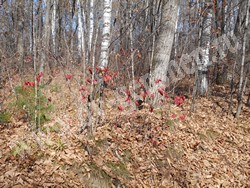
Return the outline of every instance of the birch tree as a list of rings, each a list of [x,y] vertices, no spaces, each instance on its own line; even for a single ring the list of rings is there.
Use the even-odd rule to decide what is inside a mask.
[[[51,22],[52,28],[51,27],[52,33],[52,39],[53,47],[52,45],[53,51],[53,53],[56,54],[56,14],[57,4],[57,0],[53,0],[53,5],[52,18]]]
[[[206,5],[203,19],[201,35],[200,48],[199,61],[197,62],[198,72],[198,94],[202,96],[203,96],[207,93],[208,89],[208,67],[210,62],[209,61],[210,38],[211,37],[212,17],[212,5],[210,1],[211,0],[207,0],[205,1]]]
[[[104,68],[108,66],[109,52],[109,48],[111,32],[111,18],[112,4],[112,0],[103,0],[104,4],[103,21],[103,28],[102,37],[101,50],[100,59],[99,68],[103,69]]]
[[[90,22],[89,23],[89,37],[88,46],[90,52],[92,47],[92,42],[94,27],[94,0],[90,0],[90,13],[89,18]]]
[[[103,70],[104,68],[108,66],[109,54],[109,49],[111,34],[111,18],[112,4],[112,0],[104,0],[103,22],[103,29],[102,36],[101,51],[99,65],[99,69]],[[102,111],[103,101],[102,97],[103,97],[104,86],[104,82],[102,78],[103,75],[100,75],[99,81],[100,85],[99,91],[100,93],[99,106],[99,110],[97,122],[98,124],[102,115]]]

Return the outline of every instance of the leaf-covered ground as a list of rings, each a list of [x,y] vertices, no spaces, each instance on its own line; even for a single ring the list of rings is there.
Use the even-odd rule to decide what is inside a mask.
[[[97,128],[93,137],[79,134],[78,112],[76,107],[78,102],[74,97],[80,90],[72,82],[63,81],[63,75],[56,80],[53,80],[45,90],[48,96],[55,105],[55,110],[50,120],[39,133],[35,134],[30,128],[29,124],[13,116],[11,123],[0,125],[0,187],[127,187],[250,187],[250,110],[244,105],[241,117],[236,119],[231,115],[227,115],[227,105],[224,94],[209,97],[197,100],[195,113],[189,114],[189,101],[183,108],[167,104],[155,109],[152,114],[147,107],[134,113],[128,110],[120,111],[116,108],[110,107],[106,110],[105,120]],[[179,114],[185,114],[185,120],[179,120]],[[216,94],[224,91],[220,89]],[[171,116],[176,113],[176,117]]]

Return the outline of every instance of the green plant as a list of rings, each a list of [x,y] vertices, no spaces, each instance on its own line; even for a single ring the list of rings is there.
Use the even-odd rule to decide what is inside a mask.
[[[107,164],[107,166],[111,169],[112,173],[118,177],[120,177],[124,179],[131,179],[131,175],[127,168],[125,164],[121,162],[117,162],[117,163],[110,161],[108,161]]]
[[[53,84],[55,85],[51,85],[50,91],[52,92],[59,93],[61,90],[61,86],[57,85],[59,84]]]
[[[47,134],[50,133],[55,132],[56,133],[60,132],[61,126],[60,124],[56,122],[56,123],[51,126],[44,126],[41,128],[41,132],[42,131]]]
[[[20,154],[28,150],[29,150],[29,146],[24,142],[20,142],[18,143],[17,143],[15,147],[11,150],[11,154],[15,157],[18,155],[22,155]]]
[[[0,112],[0,123],[9,123],[11,118],[11,114],[7,112]]]
[[[52,104],[49,103],[47,98],[41,91],[43,87],[39,86],[37,94],[37,100],[35,100],[36,96],[35,95],[35,89],[34,87],[30,87],[16,86],[15,90],[17,97],[15,104],[17,108],[19,111],[23,111],[26,113],[28,120],[29,121],[36,124],[42,125],[47,121],[49,120],[49,114],[52,110],[53,108]],[[37,115],[35,119],[35,113],[37,110]]]
[[[57,139],[57,140],[53,146],[51,147],[54,149],[59,151],[63,151],[67,146],[66,145],[61,139]]]

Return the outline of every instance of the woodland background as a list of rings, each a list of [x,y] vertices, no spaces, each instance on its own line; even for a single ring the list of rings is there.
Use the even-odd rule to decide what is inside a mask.
[[[250,91],[249,86],[250,64],[250,0],[144,0],[140,1],[130,0],[84,0],[0,0],[0,7],[0,135],[0,167],[0,186],[5,187],[219,187],[248,187],[250,176]]]

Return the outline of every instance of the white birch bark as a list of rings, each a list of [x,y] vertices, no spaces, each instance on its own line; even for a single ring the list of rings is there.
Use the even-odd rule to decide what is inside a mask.
[[[203,20],[202,26],[201,41],[200,45],[201,49],[200,54],[200,61],[197,62],[198,70],[198,94],[203,96],[204,95],[207,93],[208,89],[208,76],[209,56],[209,52],[211,40],[210,42],[211,35],[212,17],[212,11],[211,6],[209,3],[211,2],[208,2],[208,6],[207,11],[203,14],[205,14]]]
[[[52,29],[51,27],[52,33],[52,40],[53,46],[52,44],[53,53],[56,54],[56,12],[57,4],[57,0],[53,0],[53,5],[52,18],[51,23],[52,27],[51,25]]]
[[[104,0],[104,5],[103,22],[103,29],[102,36],[101,51],[99,67],[102,68],[104,68],[108,66],[109,50],[110,39],[111,25],[111,18],[112,4],[112,0]]]
[[[92,42],[94,27],[94,0],[90,0],[90,13],[89,18],[90,22],[89,23],[89,37],[88,46],[90,52],[92,47]]]
[[[78,34],[77,32],[78,40],[78,52],[81,58],[84,47],[84,38],[83,29],[82,16],[81,5],[80,0],[77,0],[77,10],[78,16],[77,14],[78,18],[77,16],[78,20]]]

